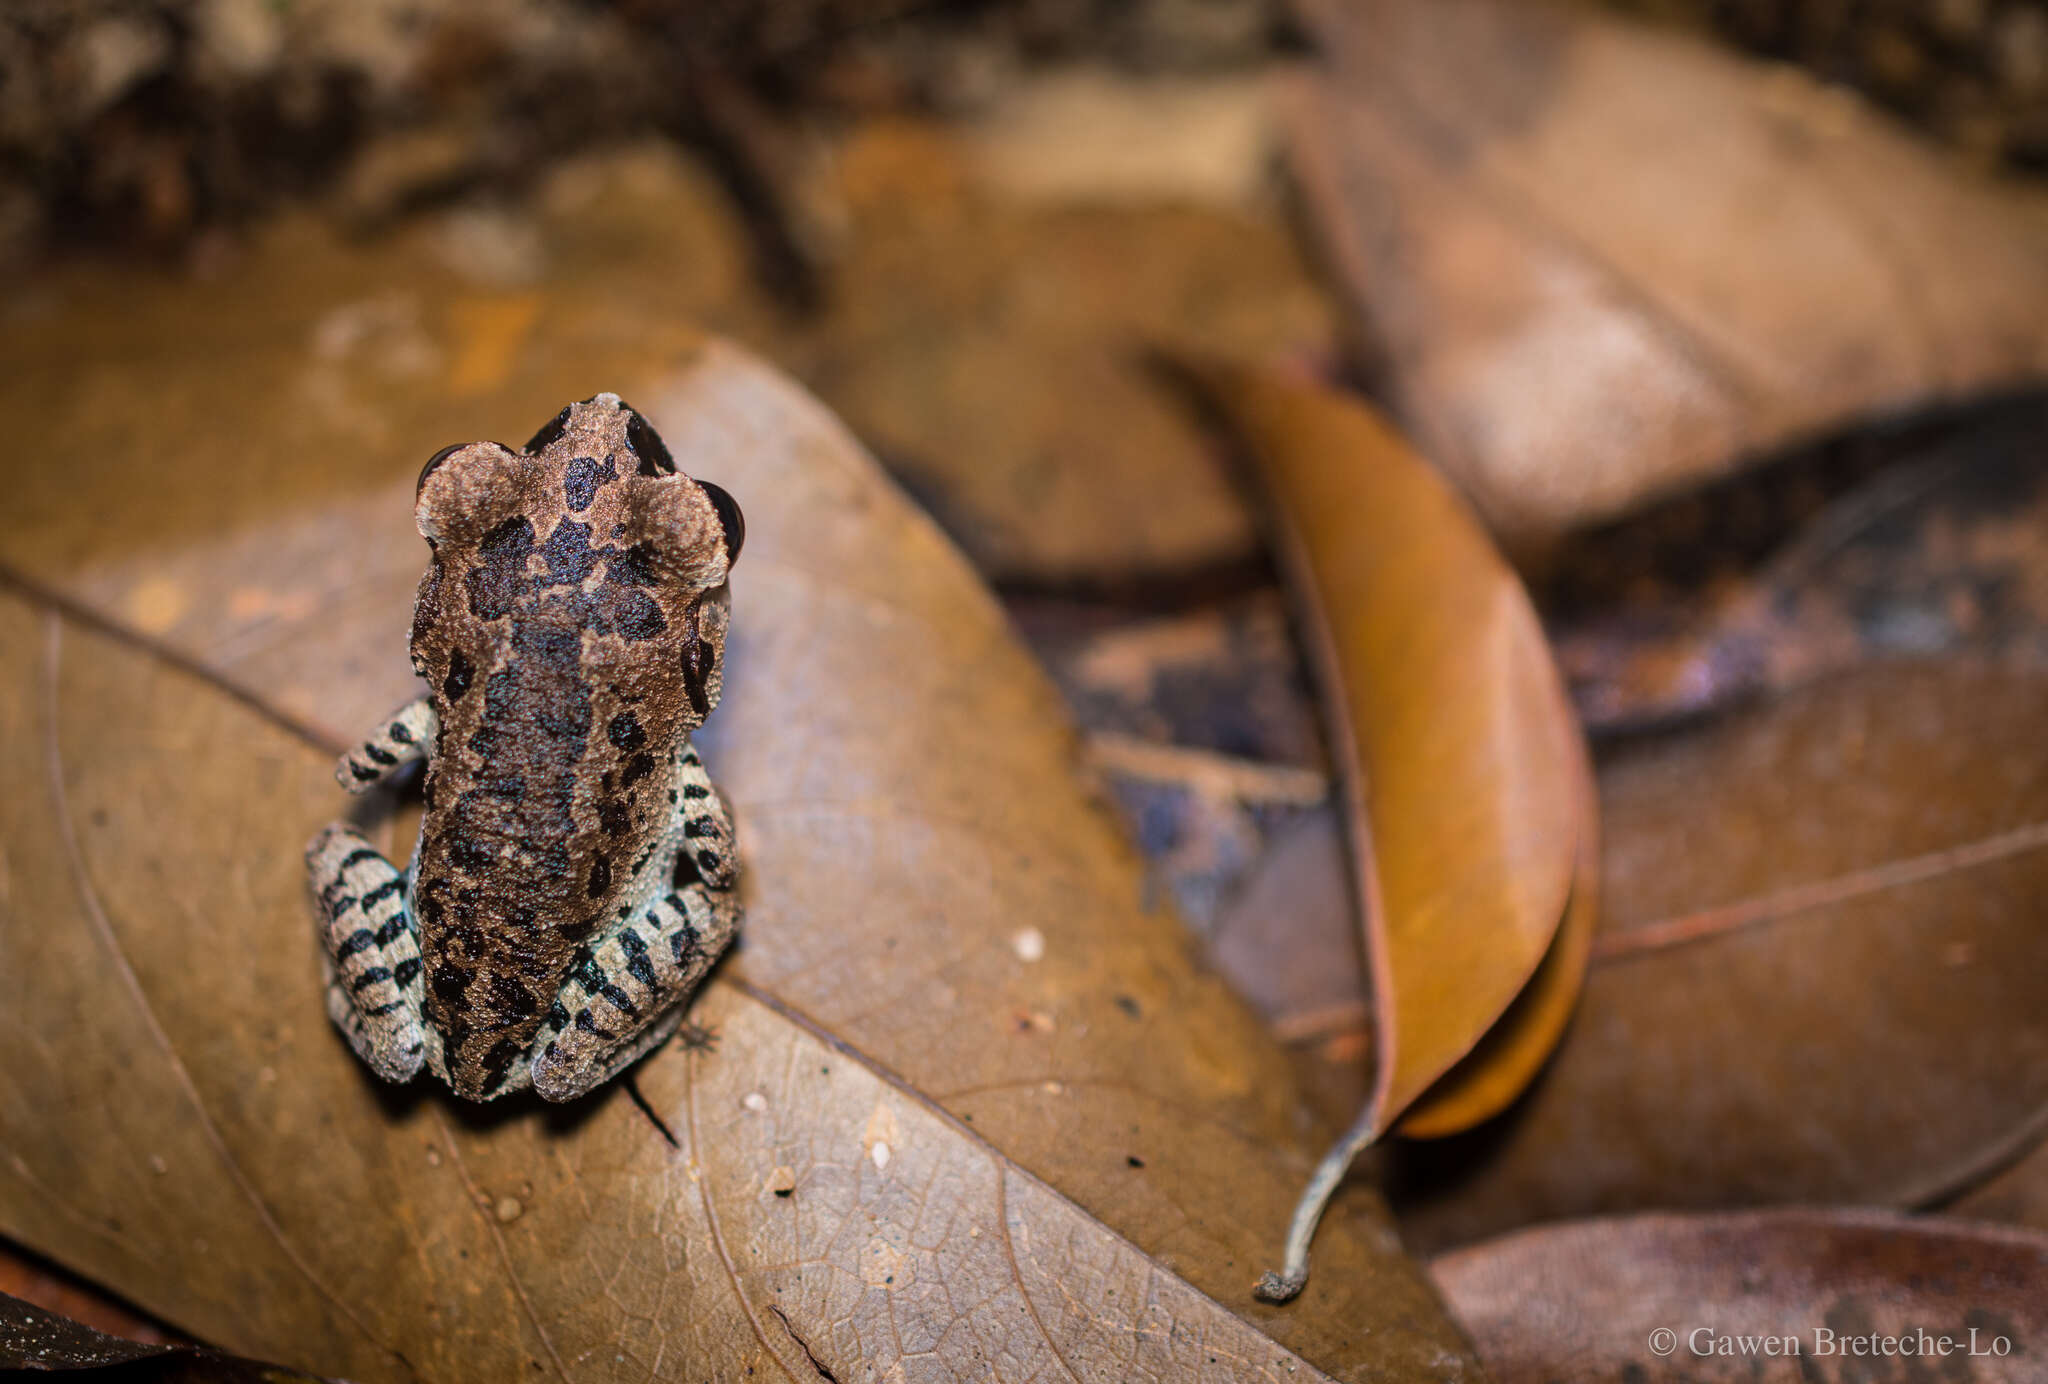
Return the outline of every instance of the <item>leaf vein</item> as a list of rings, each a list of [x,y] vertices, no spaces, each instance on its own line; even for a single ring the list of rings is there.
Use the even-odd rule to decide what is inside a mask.
[[[2048,821],[2039,821],[1970,842],[1791,887],[1725,905],[1627,927],[1596,937],[1592,949],[1592,964],[1627,959],[1726,935],[1886,890],[1924,882],[2048,847]]]
[[[740,1306],[763,1348],[793,1384],[797,1384],[798,1376],[771,1343],[755,1306],[745,1291],[736,1265],[726,1244],[722,1229],[710,1192],[706,1170],[698,1163],[695,1177],[711,1240]],[[690,1160],[695,1164],[702,1145],[699,1133],[697,1110],[697,1066],[700,1057],[694,1050],[685,1057],[686,1111]]]
[[[332,1303],[364,1338],[416,1376],[410,1361],[399,1351],[379,1339],[349,1305],[325,1284],[287,1237],[218,1129],[189,1071],[172,1042],[118,938],[91,879],[71,815],[64,775],[58,726],[63,617],[55,609],[46,613],[43,733],[47,782],[54,819],[83,913],[112,960],[114,970],[169,1065],[176,1082],[195,1113],[200,1129],[239,1192],[247,1199],[261,1224],[290,1262],[320,1296]]]
[[[458,1142],[444,1111],[437,1106],[434,1112],[447,1143],[451,1161],[464,1185],[467,1199],[493,1239],[503,1270],[523,1310],[532,1323],[544,1349],[560,1377],[568,1384],[570,1376],[512,1262],[507,1242],[479,1187],[471,1177],[461,1154]]]

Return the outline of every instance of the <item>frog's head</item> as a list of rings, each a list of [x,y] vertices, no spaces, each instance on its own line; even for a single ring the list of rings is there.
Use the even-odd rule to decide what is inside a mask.
[[[745,537],[741,511],[724,489],[681,473],[652,425],[612,393],[568,405],[519,451],[488,441],[447,448],[428,461],[419,478],[415,517],[435,556],[416,607],[412,646],[415,666],[452,704],[493,671],[551,660],[559,677],[572,668],[589,687],[610,687],[635,706],[639,721],[660,721],[663,738],[695,729],[719,700],[729,605],[727,578]]]

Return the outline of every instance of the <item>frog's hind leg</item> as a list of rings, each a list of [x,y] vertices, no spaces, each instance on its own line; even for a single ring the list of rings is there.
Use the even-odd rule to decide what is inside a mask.
[[[407,906],[404,876],[359,833],[336,823],[313,840],[306,855],[309,878],[320,907],[320,934],[328,956],[328,1010],[360,1058],[385,1080],[402,1083],[415,1077],[425,1058],[425,1028],[422,1017],[422,966],[415,928]]]
[[[735,935],[742,916],[736,887],[739,864],[731,814],[693,747],[686,745],[676,759],[669,794],[669,844],[674,851],[673,887],[639,912],[604,930],[579,949],[566,981],[534,1040],[531,1068],[534,1087],[546,1100],[571,1100],[606,1082],[670,1037],[683,1021],[685,1003]]]
[[[438,716],[430,699],[422,697],[394,711],[363,743],[340,759],[334,773],[339,784],[352,793],[362,793],[393,775],[410,762],[430,756],[438,728]]]
[[[730,942],[740,919],[734,891],[714,891],[700,882],[673,891],[579,952],[569,978],[535,1041],[532,1071],[535,1090],[552,1101],[572,1100],[606,1082],[672,1035],[682,1019],[686,1000]]]

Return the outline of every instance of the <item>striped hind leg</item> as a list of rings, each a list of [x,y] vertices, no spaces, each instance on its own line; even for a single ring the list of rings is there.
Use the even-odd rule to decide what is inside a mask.
[[[360,834],[338,823],[327,828],[308,847],[306,860],[311,887],[319,903],[321,938],[327,954],[327,1010],[360,1058],[385,1080],[402,1083],[416,1075],[425,1059],[425,1026],[422,1015],[422,967],[415,928],[407,907],[404,876]]]
[[[731,941],[739,922],[739,904],[734,890],[714,891],[700,881],[676,890],[580,951],[558,1000],[536,1039],[532,1069],[534,1089],[552,1102],[574,1099],[606,1082],[672,1035],[683,1019],[684,1004]]]
[[[550,1100],[571,1100],[606,1082],[669,1038],[683,1021],[684,1004],[734,937],[742,916],[736,887],[739,863],[732,816],[693,746],[686,745],[676,761],[669,794],[672,837],[677,848],[673,890],[580,948],[563,988],[533,1042],[532,1079],[537,1093]]]

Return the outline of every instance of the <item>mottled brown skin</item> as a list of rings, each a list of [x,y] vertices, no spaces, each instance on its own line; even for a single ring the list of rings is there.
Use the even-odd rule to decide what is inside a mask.
[[[418,595],[411,644],[414,667],[430,686],[440,726],[425,780],[426,813],[412,888],[424,972],[426,1013],[442,1036],[449,1081],[458,1094],[479,1099],[498,1090],[554,1003],[577,945],[672,883],[645,877],[668,821],[669,764],[719,699],[729,606],[727,574],[738,517],[721,493],[677,472],[655,432],[613,395],[569,406],[521,452],[482,442],[440,453],[421,474],[415,518],[434,555]]]

